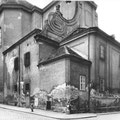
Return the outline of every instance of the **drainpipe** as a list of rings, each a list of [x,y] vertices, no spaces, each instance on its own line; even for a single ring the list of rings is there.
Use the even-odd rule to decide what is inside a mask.
[[[5,80],[5,55],[3,55],[3,85],[2,83],[3,87],[3,104],[5,101],[4,95],[5,97],[4,93],[4,90],[7,88],[4,88]]]
[[[18,85],[19,89],[19,101],[17,102],[19,102],[18,106],[20,107],[20,92],[21,94],[20,89],[20,44],[19,47],[18,56],[19,60],[18,58],[19,68],[19,85],[18,83],[19,87]]]
[[[91,82],[90,78],[91,80],[90,68],[91,70],[91,65],[90,63],[89,67],[88,71],[89,69],[88,74],[88,110],[90,113],[90,106],[91,108],[90,101],[90,97],[91,85],[89,84],[91,84],[90,80]],[[88,33],[88,59],[90,62],[90,30]]]
[[[91,105],[89,104],[91,104],[90,99],[90,95],[91,87],[90,76],[91,78],[90,72],[91,64],[89,65],[88,78],[88,110],[90,113],[90,109]]]

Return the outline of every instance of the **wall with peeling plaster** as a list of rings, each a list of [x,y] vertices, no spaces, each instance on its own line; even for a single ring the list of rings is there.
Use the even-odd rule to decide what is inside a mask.
[[[13,86],[15,84],[19,81],[19,77],[17,76],[19,76],[19,72],[16,72],[14,69],[14,59],[19,56],[18,52],[19,50],[17,46],[15,49],[11,51],[7,54],[6,54],[5,59],[4,63],[5,61],[4,70],[4,97],[7,97],[7,95],[12,95],[14,93]]]
[[[4,74],[5,72],[4,77],[5,82],[4,85],[4,98],[5,98],[9,95],[14,96],[15,92],[14,91],[14,87],[13,87],[16,83],[18,88],[19,86],[19,80],[24,82],[25,83],[30,83],[31,85],[30,89],[36,88],[34,87],[40,84],[38,84],[39,80],[38,82],[39,77],[38,70],[38,66],[37,68],[39,57],[39,45],[35,42],[34,37],[34,35],[27,40],[21,44],[17,46],[12,50],[8,52],[5,56],[5,63]],[[30,67],[26,68],[25,69],[24,62],[24,55],[26,52],[30,52],[31,55],[30,60],[31,62]],[[19,57],[20,59],[20,67],[18,71],[15,71],[14,68],[14,61],[16,57]],[[19,91],[16,92],[19,93]]]
[[[42,28],[42,16],[41,14],[36,12],[36,11],[32,13],[27,12],[22,10],[23,9],[4,9],[0,14],[0,25],[2,32],[2,39],[0,45],[0,57],[1,55],[0,60],[0,87],[2,90],[3,86],[3,57],[2,52],[8,48],[23,37],[24,36],[33,30],[33,29],[38,28]]]
[[[42,61],[43,60],[47,58],[55,49],[54,47],[50,46],[50,45],[43,42],[39,42],[37,43],[34,38],[34,35],[33,35],[27,39],[27,40],[23,42],[7,53],[4,57],[5,57],[4,76],[5,81],[4,86],[4,96],[5,100],[8,95],[14,96],[14,89],[13,85],[17,84],[17,87],[19,87],[19,80],[24,82],[24,86],[26,83],[30,83],[30,95],[33,95],[37,88],[40,89],[41,89],[42,84],[40,83],[41,77],[39,71],[40,73],[38,66],[37,66],[41,57]],[[24,56],[26,52],[30,52],[30,65],[29,67],[25,67],[24,62]],[[19,57],[20,59],[20,67],[18,71],[15,71],[14,68],[14,61],[16,57]],[[29,104],[28,102],[27,104]],[[17,92],[18,94],[18,91]]]
[[[34,89],[37,87],[39,87],[39,73],[37,65],[38,65],[39,59],[39,44],[35,42],[34,37],[33,35],[32,37],[31,37],[20,45],[20,50],[21,66],[21,80],[22,80],[26,83],[30,83],[31,89],[31,94],[32,94]],[[30,67],[25,67],[24,64],[24,55],[26,52],[30,52]]]
[[[63,15],[63,17],[67,20],[72,19],[75,14],[75,10],[76,8],[75,3],[73,0],[71,3],[67,3],[64,1],[60,2],[59,2],[47,10],[45,12],[42,16],[42,14],[35,11],[32,13],[30,13],[24,10],[24,11],[21,9],[4,9],[0,14],[0,25],[2,29],[2,42],[3,46],[2,47],[2,51],[6,50],[8,48],[13,44],[20,39],[25,35],[35,28],[43,29],[43,28],[45,24],[45,20],[46,20],[50,19],[48,17],[49,13],[57,11],[56,10],[56,5],[60,4],[60,10]],[[77,25],[80,26],[85,27],[86,25],[89,26],[89,25],[93,26],[97,26],[97,15],[95,10],[91,5],[86,2],[79,2],[79,14],[78,21]],[[2,72],[3,71],[2,66],[2,58],[0,58],[1,65],[0,68],[0,81],[4,80],[3,79]],[[70,10],[72,6],[72,8],[74,9]],[[71,28],[68,29],[71,31]],[[85,21],[87,22],[85,24]],[[83,16],[87,16],[85,17]],[[1,53],[2,55],[2,52]]]

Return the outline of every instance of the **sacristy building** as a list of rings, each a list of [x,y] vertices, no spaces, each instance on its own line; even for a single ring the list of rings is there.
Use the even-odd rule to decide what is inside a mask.
[[[0,8],[1,42],[1,57],[3,51],[3,57],[0,58],[1,66],[0,68],[2,72],[0,78],[1,82],[4,87],[3,101],[7,104],[22,106],[29,106],[31,101],[31,96],[34,97],[34,101],[35,107],[42,109],[50,109],[54,111],[60,111],[65,112],[67,104],[70,103],[74,106],[74,112],[86,111],[84,109],[88,109],[90,101],[90,88],[91,84],[93,85],[95,90],[101,93],[105,91],[119,92],[120,84],[120,43],[117,42],[114,37],[110,36],[99,28],[98,27],[98,22],[96,10],[97,6],[94,2],[90,1],[56,1],[52,2],[47,6],[43,9],[41,9],[28,3],[27,1],[19,0],[11,0],[7,1],[2,0]]]

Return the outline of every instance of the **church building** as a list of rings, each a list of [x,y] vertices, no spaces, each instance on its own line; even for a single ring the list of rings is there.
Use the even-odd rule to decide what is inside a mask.
[[[37,7],[32,5],[26,1],[20,0],[2,0],[0,8],[1,41],[1,49],[0,47],[1,55],[0,61],[1,63],[0,70],[3,71],[0,77],[1,82],[1,86],[3,86],[3,102],[6,104],[15,105],[23,107],[29,107],[34,98],[34,106],[39,109],[48,109],[53,111],[62,112],[70,112],[74,113],[83,112],[88,112],[92,108],[96,107],[109,106],[113,104],[116,99],[114,96],[108,102],[104,103],[103,96],[109,97],[109,94],[117,94],[119,99],[120,85],[120,43],[116,41],[114,37],[109,35],[103,31],[98,27],[98,17],[96,12],[97,6],[94,2],[90,1],[54,1],[47,5],[45,8],[41,9]],[[95,101],[99,101],[99,106],[95,106],[94,103]],[[117,104],[116,105],[120,104],[119,100]]]

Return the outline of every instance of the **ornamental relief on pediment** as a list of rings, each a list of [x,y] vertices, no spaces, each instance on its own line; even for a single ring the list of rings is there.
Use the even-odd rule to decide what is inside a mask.
[[[75,2],[75,8],[73,17],[70,19],[65,18],[62,13],[60,7],[61,9],[61,5],[57,5],[56,7],[56,11],[54,12],[50,12],[48,16],[48,18],[45,22],[45,24],[43,30],[44,34],[48,35],[50,33],[54,34],[56,37],[56,39],[58,35],[59,39],[59,40],[63,38],[70,32],[74,29],[79,26],[79,20],[82,9],[81,10],[80,4],[77,4],[80,2]]]

